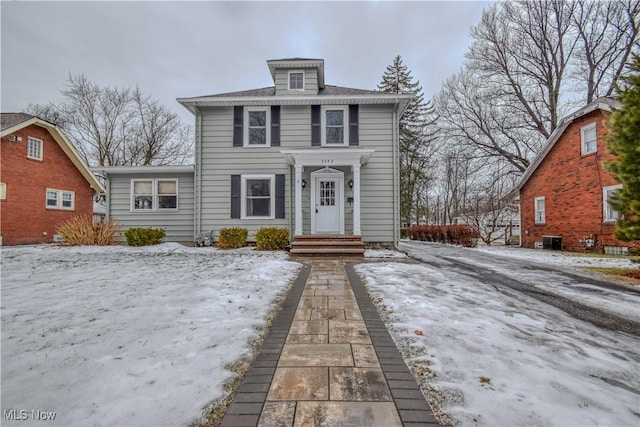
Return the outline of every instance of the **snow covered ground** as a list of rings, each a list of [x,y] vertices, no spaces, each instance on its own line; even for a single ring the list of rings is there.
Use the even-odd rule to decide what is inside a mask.
[[[224,367],[250,352],[249,342],[257,338],[276,297],[284,292],[300,270],[300,265],[287,260],[287,254],[255,251],[249,248],[223,252],[212,248],[190,248],[168,243],[146,248],[114,247],[69,247],[39,246],[2,248],[2,287],[1,291],[2,329],[2,425],[93,426],[180,426],[199,419],[205,406],[224,395],[222,385],[235,375]],[[36,421],[38,413],[31,411],[55,412],[55,421]],[[7,420],[6,410],[16,410],[14,418],[27,420]]]
[[[113,247],[70,248],[47,246],[2,248],[2,411],[14,409],[17,418],[26,415],[27,421],[2,421],[2,425],[76,425],[180,426],[199,419],[206,405],[224,395],[222,384],[234,375],[224,367],[246,354],[276,297],[289,285],[301,267],[281,253],[260,252],[247,248],[235,251],[220,251],[210,248],[187,248],[174,243],[145,248]],[[420,244],[403,245],[410,254],[433,264],[410,264],[402,253],[384,250],[367,250],[367,262],[356,266],[371,291],[391,310],[392,332],[413,364],[437,376],[428,381],[441,408],[460,425],[498,426],[529,425],[576,425],[639,426],[640,422],[640,339],[624,334],[602,330],[515,291],[498,292],[495,288],[455,269]],[[518,279],[551,290],[630,318],[640,318],[640,296],[623,296],[615,290],[585,294],[584,287],[564,283],[558,288],[559,273],[533,268],[514,269],[513,263],[557,264],[564,268],[613,262],[622,267],[627,260],[590,258],[514,248],[465,249],[439,246],[437,253],[504,274],[518,274]],[[56,411],[55,421],[35,421],[33,411]]]
[[[575,319],[561,310],[512,290],[497,291],[495,287],[453,268],[436,267],[441,252],[451,259],[463,259],[468,263],[517,276],[521,270],[509,269],[504,257],[517,256],[543,264],[558,260],[562,266],[583,265],[563,256],[504,248],[486,250],[495,256],[474,256],[475,249],[422,246],[413,242],[400,247],[425,260],[425,265],[389,261],[356,265],[356,270],[363,276],[372,296],[388,308],[392,334],[411,363],[427,377],[426,385],[435,389],[430,395],[457,425],[503,426],[640,426],[640,338],[605,330]],[[640,297],[609,290],[584,302],[598,304],[616,314],[640,314]],[[533,276],[521,278],[549,289],[557,282],[557,273],[531,268],[522,270]],[[566,286],[562,295],[584,301],[584,289]]]
[[[575,267],[630,268],[638,268],[639,264],[630,261],[628,257],[602,257],[574,254],[563,252],[544,250],[539,250],[523,248],[511,246],[481,246],[469,250],[492,254],[498,257],[505,257],[519,259],[550,265]]]

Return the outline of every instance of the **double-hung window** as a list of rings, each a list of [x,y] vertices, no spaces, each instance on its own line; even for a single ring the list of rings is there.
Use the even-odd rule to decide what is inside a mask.
[[[596,127],[596,123],[592,123],[580,129],[581,139],[581,154],[586,155],[595,153],[597,150]]]
[[[545,197],[534,197],[534,207],[535,217],[534,224],[545,224],[546,218]]]
[[[348,107],[344,106],[323,106],[322,109],[321,121],[322,145],[331,146],[336,146],[347,145],[349,140],[348,135],[349,129],[347,125]]]
[[[270,122],[270,107],[246,107],[244,111],[245,115],[244,144],[245,147],[270,147],[270,130],[269,126]]]
[[[131,183],[131,210],[136,211],[153,211],[174,210],[178,209],[178,179],[134,179]]]
[[[48,188],[46,190],[46,209],[74,210],[75,206],[75,193],[72,191],[61,190]]]
[[[242,181],[241,208],[242,218],[274,218],[275,208],[275,175],[242,175]]]
[[[39,139],[28,137],[27,144],[27,157],[31,159],[42,160],[42,151],[43,141]]]
[[[614,192],[622,187],[622,185],[614,185],[612,186],[603,187],[602,191],[603,193],[603,222],[614,222],[620,218],[620,213],[614,210],[609,201]]]
[[[289,90],[304,90],[304,72],[302,71],[290,71],[288,75],[289,77]]]

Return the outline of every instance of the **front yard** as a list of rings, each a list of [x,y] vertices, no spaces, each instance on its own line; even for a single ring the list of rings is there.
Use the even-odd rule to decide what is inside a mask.
[[[86,247],[74,248],[47,246],[2,248],[2,425],[90,425],[177,426],[199,421],[206,407],[224,395],[223,385],[235,375],[226,366],[250,353],[250,341],[257,339],[276,298],[286,290],[299,271],[300,264],[288,261],[285,253],[258,252],[248,248],[234,251],[220,251],[210,248],[187,248],[174,243],[149,248],[111,247]],[[38,413],[56,412],[54,421],[37,421]]]

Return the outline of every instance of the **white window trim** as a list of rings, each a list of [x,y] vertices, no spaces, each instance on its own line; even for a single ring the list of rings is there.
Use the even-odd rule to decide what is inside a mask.
[[[587,155],[592,154],[597,152],[597,144],[596,123],[594,122],[590,124],[580,128],[581,151],[581,155]],[[594,151],[586,151],[586,146],[585,133],[591,130],[593,129],[595,137],[594,142]]]
[[[241,219],[275,219],[275,174],[258,174],[254,175],[252,174],[250,175],[241,175]],[[247,206],[246,199],[247,194],[246,189],[246,181],[249,179],[270,179],[270,216],[246,216],[246,210]]]
[[[338,105],[334,106],[333,105],[329,106],[321,106],[321,146],[333,147],[348,146],[349,140],[349,109],[348,105]],[[343,133],[344,139],[342,144],[326,144],[326,114],[327,110],[343,110],[343,127],[344,131]]]
[[[177,212],[179,209],[179,178],[139,178],[137,179],[131,179],[130,186],[130,211],[133,212],[143,213],[158,212]],[[158,181],[171,181],[176,183],[176,208],[160,208],[158,205],[159,198],[158,189]],[[134,191],[134,184],[137,182],[150,182],[152,183],[152,204],[151,209],[147,209],[135,208],[135,204],[134,200],[135,196]]]
[[[618,184],[619,185],[606,186],[602,188],[603,206],[603,222],[608,223],[615,223],[618,218],[620,214],[618,213],[618,217],[613,218],[609,215],[609,211],[618,212],[614,210],[609,204],[607,195],[608,193],[622,188],[622,185]]]
[[[29,137],[28,136],[27,143],[27,158],[38,160],[42,160],[43,158],[43,140],[37,138]],[[30,151],[29,148],[32,143],[38,143],[39,145],[39,157],[29,155]]]
[[[45,193],[45,208],[49,210],[58,210],[75,211],[75,192],[67,190],[63,190],[51,188],[46,188]],[[54,192],[57,194],[56,199],[56,206],[49,206],[47,203],[48,198],[47,195],[48,192]],[[62,199],[63,201],[63,194],[71,194],[71,206],[67,207],[63,206]]]
[[[304,70],[290,70],[288,73],[288,77],[287,84],[288,90],[293,91],[304,91],[305,89],[305,74]],[[302,88],[292,88],[291,85],[291,74],[302,74]]]
[[[546,222],[546,204],[545,197],[543,196],[541,197],[535,197],[534,200],[534,224],[545,224]],[[543,207],[544,207],[542,220],[538,220],[538,201],[540,201],[540,199],[543,203]]]
[[[243,146],[249,148],[262,148],[271,146],[271,119],[270,115],[271,109],[270,107],[244,107],[243,130]],[[254,111],[265,112],[266,121],[265,122],[266,144],[262,145],[250,144],[249,141],[249,112],[256,112]]]
[[[7,194],[7,184],[3,182],[0,182],[0,200],[6,200]]]

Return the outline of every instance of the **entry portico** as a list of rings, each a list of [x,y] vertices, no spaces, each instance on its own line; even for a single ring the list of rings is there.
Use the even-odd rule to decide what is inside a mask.
[[[308,219],[311,225],[311,234],[331,233],[336,234],[345,234],[344,223],[344,202],[345,186],[344,173],[334,168],[341,167],[349,167],[352,173],[353,209],[353,235],[361,236],[360,189],[360,183],[361,167],[367,163],[375,151],[374,149],[351,148],[345,148],[331,149],[312,149],[280,150],[286,162],[294,168],[295,196],[295,236],[303,235],[303,210],[302,206],[303,176],[306,168],[319,168],[311,172],[311,179],[310,214]]]

